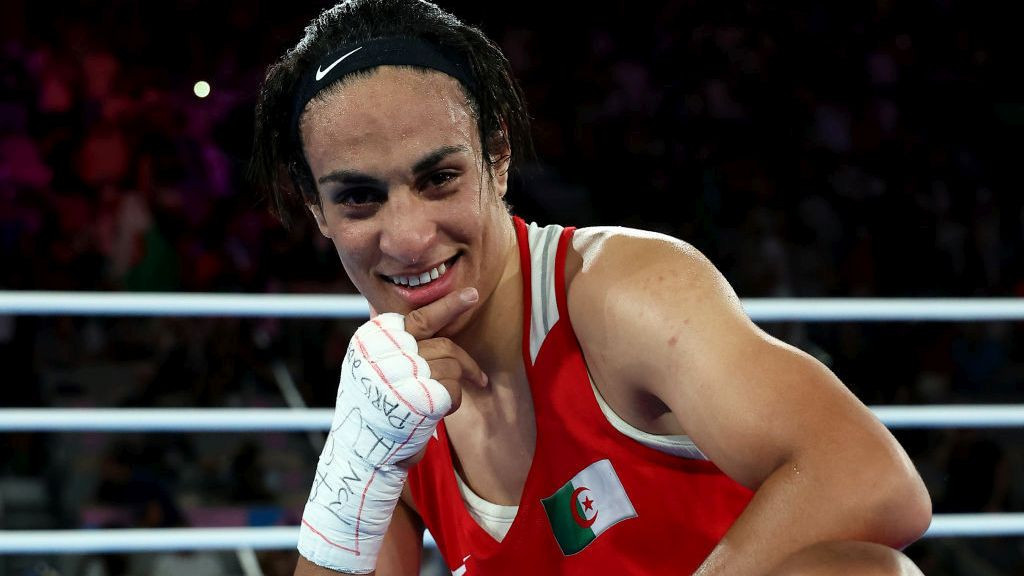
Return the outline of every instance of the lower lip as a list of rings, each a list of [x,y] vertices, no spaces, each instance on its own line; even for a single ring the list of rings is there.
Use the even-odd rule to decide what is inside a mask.
[[[427,284],[414,287],[392,284],[392,288],[396,290],[405,302],[413,309],[419,308],[439,299],[452,291],[454,283],[454,272],[460,263],[458,259],[449,266],[446,266],[446,274]]]

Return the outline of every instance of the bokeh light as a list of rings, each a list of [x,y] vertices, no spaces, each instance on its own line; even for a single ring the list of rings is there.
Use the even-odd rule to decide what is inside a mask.
[[[200,98],[204,98],[208,96],[211,92],[211,88],[209,83],[201,80],[195,83],[193,90],[195,95]]]

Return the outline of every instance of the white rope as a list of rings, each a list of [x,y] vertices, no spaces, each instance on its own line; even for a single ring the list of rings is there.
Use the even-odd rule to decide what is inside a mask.
[[[1024,513],[973,513],[969,514],[935,514],[925,537],[929,538],[962,537],[993,537],[1006,536],[1015,537],[1024,536]]]
[[[223,550],[234,549],[267,550],[294,549],[297,545],[298,535],[298,526],[277,526],[271,527],[214,528],[106,529],[50,530],[0,530],[0,554],[34,554],[57,553],[68,554],[119,553],[194,550]],[[436,548],[436,543],[428,531],[424,533],[424,547]]]
[[[888,428],[1008,428],[1024,427],[1024,405],[917,405],[913,406],[876,406],[871,409]]]
[[[221,550],[247,548],[255,550],[288,549],[296,548],[298,528],[293,526],[279,527],[205,528],[121,529],[37,530],[17,531],[0,529],[0,554],[36,554],[59,553],[68,554],[121,553],[190,550]],[[925,538],[969,537],[1024,537],[1024,513],[990,513],[986,514],[939,514],[934,516]],[[437,547],[435,542],[427,532],[423,543],[427,547]]]
[[[192,293],[139,293],[0,291],[0,314],[41,315],[198,316],[240,317],[244,316],[277,317],[363,318],[369,315],[369,306],[363,296],[351,295],[299,294],[214,294]]]
[[[72,431],[143,432],[230,432],[253,431],[329,431],[333,409],[310,409],[304,410],[248,408],[224,409],[186,408],[155,409],[141,408],[103,409],[80,408],[70,409],[0,409],[0,431],[68,432]]]
[[[222,550],[244,548],[259,550],[294,548],[297,543],[298,527],[278,527],[208,528],[118,529],[43,530],[9,531],[0,529],[0,553],[7,554],[59,553],[76,554],[118,552],[142,552],[188,550]]]
[[[305,409],[242,408],[220,409],[198,408],[124,408],[120,409],[66,408],[0,408],[0,432],[67,432],[90,431],[121,432],[250,432],[273,431],[328,431],[334,410],[325,408]],[[871,408],[882,422],[890,428],[1007,428],[1024,427],[1024,405],[933,405],[929,406],[881,406]]]
[[[53,315],[181,316],[363,318],[368,317],[369,309],[364,297],[357,295],[299,294],[232,294],[0,291],[0,314]],[[750,298],[743,300],[743,306],[753,320],[766,322],[789,321],[821,322],[840,321],[967,321],[1024,320],[1024,299],[1004,298],[948,299],[922,298],[887,299],[879,298]]]
[[[904,298],[898,299],[876,298],[781,298],[777,299],[747,299],[743,301],[744,308],[753,320],[766,322],[783,321],[825,322],[842,321],[979,321],[1024,320],[1024,299],[1000,298],[953,299],[939,298]]]

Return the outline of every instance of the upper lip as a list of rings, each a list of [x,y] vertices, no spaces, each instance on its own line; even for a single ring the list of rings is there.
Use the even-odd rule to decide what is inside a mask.
[[[412,270],[397,272],[382,273],[382,275],[389,277],[406,276],[416,276],[427,273],[443,264],[450,265],[455,256],[453,256],[443,260],[441,260],[431,265]]]

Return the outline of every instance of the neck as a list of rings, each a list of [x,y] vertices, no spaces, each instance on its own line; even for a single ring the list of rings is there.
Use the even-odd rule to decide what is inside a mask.
[[[454,339],[478,364],[491,380],[500,374],[519,372],[522,362],[522,332],[523,298],[522,275],[516,232],[510,218],[503,240],[503,271],[495,287],[487,294],[474,321],[458,334]]]

